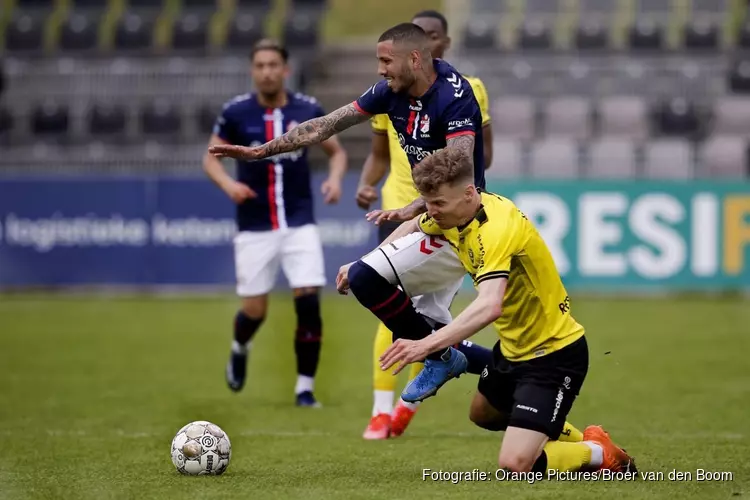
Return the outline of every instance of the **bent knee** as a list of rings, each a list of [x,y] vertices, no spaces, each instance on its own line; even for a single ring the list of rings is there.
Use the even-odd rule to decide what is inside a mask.
[[[519,454],[513,453],[504,454],[501,452],[498,462],[499,468],[508,470],[512,472],[530,472],[534,464],[535,460],[530,457]]]
[[[264,297],[253,297],[251,298],[245,298],[242,300],[241,309],[244,315],[252,319],[261,320],[266,316],[267,308],[267,299]]]

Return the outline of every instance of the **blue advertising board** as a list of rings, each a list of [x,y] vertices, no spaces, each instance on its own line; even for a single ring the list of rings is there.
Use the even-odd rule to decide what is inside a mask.
[[[209,181],[203,178],[139,177],[36,177],[0,178],[0,287],[87,285],[217,285],[231,288],[235,281],[232,241],[235,231],[233,203]],[[608,290],[658,288],[676,291],[750,289],[750,184],[742,182],[565,181],[522,181],[490,182],[488,189],[513,199],[538,228],[552,252],[561,275],[569,289]],[[338,205],[324,205],[318,196],[315,210],[324,246],[327,277],[331,286],[339,265],[357,259],[376,245],[376,231],[353,200],[359,174],[352,172],[345,177],[343,198]],[[325,177],[317,173],[312,180],[318,187]]]

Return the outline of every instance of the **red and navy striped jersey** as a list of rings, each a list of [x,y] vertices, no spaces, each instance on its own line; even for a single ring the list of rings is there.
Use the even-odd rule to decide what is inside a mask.
[[[441,59],[434,59],[433,63],[437,74],[437,79],[424,95],[418,98],[412,97],[405,93],[394,93],[384,79],[371,87],[353,103],[360,112],[370,115],[384,114],[388,115],[398,135],[400,144],[413,168],[418,163],[427,156],[445,147],[448,139],[463,135],[473,135],[475,139],[474,154],[475,184],[481,188],[485,188],[483,143],[482,136],[482,115],[471,86],[456,69]]]
[[[254,162],[237,161],[237,179],[247,185],[259,195],[240,204],[236,210],[238,231],[261,231],[297,227],[314,222],[312,190],[310,184],[310,172],[307,157],[307,148]],[[314,98],[302,94],[289,92],[285,107],[272,109],[261,106],[255,94],[241,95],[229,101],[225,106],[214,127],[214,134],[230,144],[249,146],[258,146],[280,136],[305,121],[325,115],[324,111]]]

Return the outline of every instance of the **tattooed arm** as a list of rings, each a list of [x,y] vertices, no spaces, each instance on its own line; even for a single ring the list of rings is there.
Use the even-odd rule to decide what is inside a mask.
[[[357,110],[357,108],[351,103],[324,116],[304,122],[283,135],[257,147],[249,147],[230,145],[216,145],[209,148],[209,152],[217,157],[230,157],[241,160],[248,161],[260,160],[275,155],[292,151],[322,142],[336,134],[357,124],[367,121],[370,117]]]

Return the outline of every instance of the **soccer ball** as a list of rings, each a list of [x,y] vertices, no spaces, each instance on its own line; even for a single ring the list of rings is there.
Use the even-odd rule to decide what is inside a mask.
[[[171,449],[172,462],[179,472],[186,475],[220,475],[226,471],[231,458],[231,443],[225,432],[216,425],[206,421],[196,421],[188,424],[178,431],[172,442]]]

